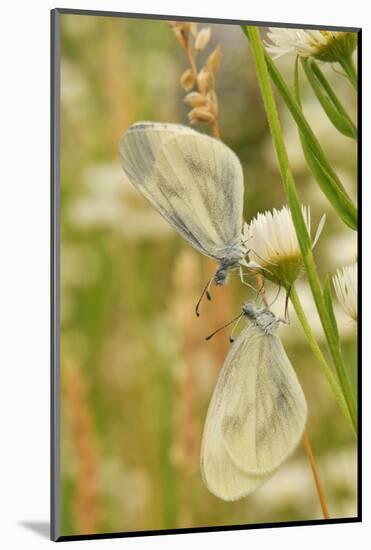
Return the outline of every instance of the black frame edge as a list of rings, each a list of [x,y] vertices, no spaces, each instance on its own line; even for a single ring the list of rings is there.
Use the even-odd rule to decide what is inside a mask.
[[[50,66],[51,74],[50,97],[51,114],[50,121],[50,166],[51,170],[50,193],[51,206],[50,243],[51,265],[50,281],[51,303],[50,317],[51,347],[50,367],[51,379],[51,399],[50,408],[51,414],[50,437],[50,470],[51,474],[50,485],[50,537],[54,542],[60,539],[60,446],[59,411],[60,386],[59,359],[59,269],[60,236],[59,231],[59,182],[60,166],[59,143],[60,115],[60,30],[59,9],[51,10],[51,32],[50,39],[51,47]]]
[[[358,523],[362,521],[358,516],[354,518],[338,518],[326,520],[309,520],[273,523],[251,524],[205,527],[172,529],[166,530],[157,530],[122,532],[102,533],[82,535],[63,535],[58,538],[56,542],[64,542],[82,540],[95,540],[119,538],[127,538],[151,536],[157,536],[177,534],[189,534],[198,533],[239,531],[274,528],[284,528],[296,526],[313,526],[320,525],[324,526],[328,525],[337,524]]]
[[[358,293],[357,306],[358,310],[357,359],[357,393],[358,415],[358,434],[357,457],[357,472],[358,476],[357,483],[357,512],[361,522],[362,520],[362,381],[362,284],[362,265],[363,261],[362,250],[362,156],[362,78],[362,28],[358,32],[357,68],[358,80],[357,123],[358,132],[357,153],[357,172],[358,180],[357,191],[358,213],[357,251],[358,257]]]
[[[114,17],[142,19],[165,20],[205,22],[220,24],[243,25],[251,25],[261,27],[273,26],[279,28],[294,28],[320,30],[332,30],[348,32],[357,32],[362,29],[359,27],[353,27],[311,24],[293,23],[280,23],[265,21],[259,21],[217,18],[170,15],[138,13],[128,12],[107,11],[67,8],[55,8],[55,11],[60,14],[81,15],[107,17]]]

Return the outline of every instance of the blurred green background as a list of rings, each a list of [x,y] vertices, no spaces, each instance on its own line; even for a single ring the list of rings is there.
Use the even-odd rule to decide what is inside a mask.
[[[179,78],[188,63],[169,26],[159,21],[63,14],[61,18],[61,522],[63,535],[273,522],[322,518],[305,452],[301,446],[265,485],[245,499],[229,504],[211,495],[200,480],[199,449],[205,415],[217,376],[229,346],[227,331],[207,343],[203,337],[238,313],[241,303],[250,296],[235,276],[227,287],[213,290],[213,302],[203,303],[200,319],[194,316],[194,307],[202,288],[216,267],[182,240],[130,185],[119,165],[118,139],[138,119],[188,124]],[[282,206],[285,200],[248,45],[238,25],[212,25],[211,46],[221,43],[222,58],[216,84],[220,111],[219,119],[222,139],[237,153],[245,170],[245,220],[249,220],[259,211]],[[280,328],[280,334],[303,387],[309,406],[308,432],[321,475],[332,518],[356,516],[356,445],[348,424],[341,413],[291,311],[291,326]],[[328,220],[314,255],[322,275],[356,259],[356,235],[339,221],[308,172],[301,150],[295,126],[280,103],[285,138],[302,202],[311,206],[313,231],[324,211]],[[333,129],[310,90],[303,85],[304,110],[352,198],[356,193],[356,145]],[[345,358],[355,383],[357,350],[355,329],[339,307],[337,311]],[[323,69],[354,118],[356,107],[354,93],[347,81],[329,65]],[[298,291],[313,328],[322,346],[324,336],[305,279],[298,283]],[[277,63],[291,86],[294,59],[282,58]],[[283,295],[272,309],[282,316]]]

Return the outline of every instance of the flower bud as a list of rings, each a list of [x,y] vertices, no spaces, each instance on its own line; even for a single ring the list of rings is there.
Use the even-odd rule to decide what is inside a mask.
[[[290,288],[302,271],[303,261],[290,210],[285,206],[280,210],[268,211],[263,214],[259,213],[249,224],[245,224],[244,233],[245,246],[249,251],[249,260],[248,267],[256,271],[263,273],[266,278],[277,284],[281,284],[286,288]],[[302,210],[307,229],[310,234],[310,208],[302,206]],[[320,222],[312,246],[316,244],[323,226],[324,216]]]

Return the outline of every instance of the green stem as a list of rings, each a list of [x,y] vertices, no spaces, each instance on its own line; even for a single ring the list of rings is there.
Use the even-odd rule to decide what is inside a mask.
[[[340,388],[318,344],[314,334],[307,319],[295,287],[292,287],[290,291],[290,299],[293,305],[296,314],[300,322],[307,339],[310,347],[320,366],[330,386],[341,409],[351,423],[353,430],[354,428],[347,406]]]
[[[258,29],[250,26],[247,30],[256,67],[259,83],[275,149],[288,202],[302,255],[303,261],[312,293],[323,328],[331,356],[336,369],[341,389],[354,427],[356,430],[357,421],[356,406],[349,380],[345,368],[336,336],[333,332],[331,323],[323,296],[321,285],[313,258],[311,241],[304,218],[298,196],[294,180],[292,175],[284,142],[276,104],[271,86],[263,47]]]
[[[352,56],[351,55],[347,57],[342,57],[339,61],[340,64],[344,70],[349,80],[355,89],[356,91],[358,88],[358,84],[357,73],[353,60]]]
[[[315,266],[312,250],[307,253],[307,257],[303,259],[312,293],[327,341],[332,360],[334,364],[343,394],[345,400],[350,414],[355,431],[357,431],[357,409],[352,389],[341,353],[338,338],[333,329],[331,321],[329,317],[323,295],[320,281]]]

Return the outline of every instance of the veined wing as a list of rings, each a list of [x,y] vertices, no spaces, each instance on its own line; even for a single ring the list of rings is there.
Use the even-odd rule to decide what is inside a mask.
[[[203,480],[209,491],[216,496],[227,501],[237,500],[251,493],[267,480],[271,475],[261,475],[247,474],[237,467],[226,450],[223,438],[223,422],[224,418],[223,393],[225,389],[230,390],[235,376],[233,358],[245,341],[242,335],[247,329],[239,337],[230,351],[215,388],[210,402],[205,422],[202,440],[200,467]]]
[[[243,179],[241,166],[235,154],[219,141],[201,134],[190,135],[180,134],[168,140],[159,151],[154,170],[154,181],[168,201],[178,220],[187,227],[196,241],[200,243],[209,255],[217,259],[222,259],[227,249],[240,244],[243,200]]]
[[[120,156],[123,168],[134,185],[138,186],[145,195],[146,189],[146,182],[150,177],[153,172],[154,164],[159,150],[166,141],[175,135],[184,134],[197,134],[197,132],[190,128],[182,125],[161,123],[145,122],[139,122],[132,125],[122,137],[120,141]]]
[[[227,501],[231,501],[239,499],[251,493],[270,478],[272,474],[264,475],[259,475],[247,474],[237,467],[231,459],[225,448],[223,441],[222,428],[219,415],[211,415],[208,413],[202,441],[200,467],[203,480],[209,491],[217,497]]]
[[[224,444],[229,455],[236,465],[248,473],[263,474],[273,471],[295,450],[302,436],[307,416],[307,408],[304,395],[295,373],[278,336],[274,334],[266,334],[256,327],[251,326],[246,335],[246,340],[234,354],[231,369],[235,374],[234,379],[229,378],[223,401],[224,410],[222,431]],[[235,394],[235,400],[227,397]]]
[[[226,451],[237,468],[250,475],[265,475],[273,472],[296,448],[302,436],[307,416],[307,406],[301,387],[278,336],[270,334],[266,334],[256,327],[250,326],[241,333],[227,357],[211,401],[208,415],[217,417],[221,427],[222,438]]]
[[[120,149],[123,168],[132,182],[174,228],[196,248],[206,256],[221,260],[231,248],[238,248],[241,241],[241,232],[243,197],[243,185],[242,168],[237,158],[231,150],[220,142],[208,136],[178,125],[155,125],[141,124],[135,126],[125,134],[121,142]]]

